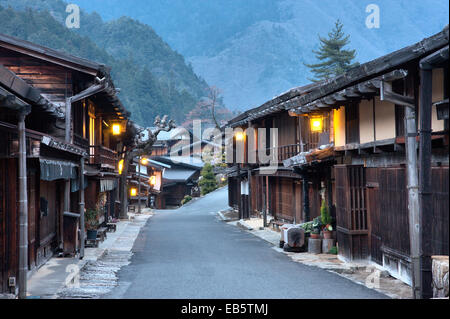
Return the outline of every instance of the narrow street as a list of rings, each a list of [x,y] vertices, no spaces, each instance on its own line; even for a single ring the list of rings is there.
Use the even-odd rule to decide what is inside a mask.
[[[118,271],[118,286],[102,298],[138,298],[171,299],[176,298],[189,299],[212,298],[250,299],[255,298],[281,299],[320,298],[387,298],[381,294],[327,271],[293,262],[289,257],[274,250],[270,244],[240,229],[220,221],[216,216],[217,211],[227,208],[227,189],[224,188],[177,210],[165,211],[157,211],[155,216],[145,225],[135,243],[131,263]]]

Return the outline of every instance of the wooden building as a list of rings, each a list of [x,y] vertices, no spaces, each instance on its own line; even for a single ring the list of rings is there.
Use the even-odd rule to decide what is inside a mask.
[[[162,209],[181,206],[181,202],[187,195],[195,197],[200,196],[198,184],[199,177],[204,164],[201,160],[195,157],[171,156],[157,156],[152,158],[158,165],[152,164],[155,168],[159,167],[156,172],[160,171],[162,174],[162,181],[158,192],[154,192],[156,208]]]
[[[124,134],[128,126],[128,114],[116,96],[116,92],[108,70],[105,66],[12,37],[0,34],[0,82],[5,93],[0,110],[0,192],[0,291],[16,292],[9,279],[17,278],[19,232],[17,215],[19,190],[17,185],[18,151],[17,120],[9,105],[9,100],[14,97],[29,106],[30,112],[25,119],[27,144],[28,224],[28,270],[39,267],[56,252],[65,255],[76,255],[84,246],[78,235],[79,222],[84,209],[96,209],[101,222],[114,213],[114,206],[117,200],[118,166],[119,154],[126,145]]]
[[[336,220],[339,255],[343,258],[353,260],[366,259],[385,267],[394,276],[409,284],[412,282],[411,273],[410,228],[408,202],[408,144],[408,137],[417,143],[419,158],[416,170],[420,173],[419,188],[422,243],[423,287],[431,288],[430,255],[448,255],[448,185],[449,181],[448,162],[449,142],[448,119],[448,54],[449,32],[447,26],[443,31],[418,43],[361,65],[336,78],[310,86],[292,90],[258,108],[248,111],[230,122],[232,127],[278,127],[278,156],[283,168],[274,174],[261,179],[262,166],[246,163],[230,167],[230,205],[240,208],[242,212],[259,213],[264,211],[285,222],[301,222],[318,216],[322,191]],[[415,120],[405,114],[407,106],[416,115]],[[249,189],[250,199],[246,202],[245,193],[240,188]],[[407,133],[408,118],[415,133]],[[250,180],[249,186],[245,185],[245,180]]]

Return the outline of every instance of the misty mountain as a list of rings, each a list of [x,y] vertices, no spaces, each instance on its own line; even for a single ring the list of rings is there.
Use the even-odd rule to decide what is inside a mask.
[[[375,2],[369,0],[227,0],[131,0],[127,1],[113,0],[72,0],[88,11],[97,11],[105,20],[114,19],[124,15],[129,16],[149,25],[173,48],[185,56],[186,60],[192,63],[194,71],[210,84],[220,87],[224,93],[224,102],[229,108],[242,110],[259,104],[293,87],[309,83],[310,73],[303,64],[316,62],[312,50],[318,48],[318,35],[326,36],[338,18],[343,22],[345,32],[350,35],[350,48],[357,50],[357,61],[362,63],[416,42],[442,30],[448,22],[449,4],[444,0],[379,0]],[[365,6],[374,2],[380,7],[381,20],[380,29],[368,29],[365,24],[367,15]]]
[[[185,61],[183,56],[175,51],[155,33],[151,27],[128,17],[124,17],[106,22],[97,14],[81,13],[81,29],[67,29],[64,24],[66,17],[66,3],[60,0],[0,0],[0,32],[43,45],[75,55],[106,64],[112,67],[112,74],[117,86],[122,89],[120,96],[125,105],[132,113],[132,118],[142,126],[152,126],[154,116],[167,114],[179,123],[183,123],[187,114],[196,107],[198,102],[206,96],[208,84],[194,73],[192,67]]]

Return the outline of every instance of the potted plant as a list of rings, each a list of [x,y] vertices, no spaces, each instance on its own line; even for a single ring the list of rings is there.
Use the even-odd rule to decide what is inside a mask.
[[[313,239],[320,239],[320,231],[315,229],[311,232],[310,238]]]
[[[321,222],[320,218],[315,218],[313,221],[312,226],[311,237],[309,238],[314,239],[320,239],[320,234]]]
[[[99,224],[98,219],[98,215],[97,211],[92,209],[88,209],[85,214],[86,225],[87,235],[87,240],[95,240],[97,237],[98,228]]]
[[[332,239],[332,234],[333,230],[332,223],[332,218],[329,212],[329,210],[325,200],[322,201],[321,212],[321,223],[323,227],[322,230],[324,238],[325,239]]]

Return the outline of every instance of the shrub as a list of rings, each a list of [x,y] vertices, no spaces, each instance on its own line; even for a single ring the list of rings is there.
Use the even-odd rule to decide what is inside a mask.
[[[329,251],[328,253],[330,254],[337,255],[338,253],[338,248],[335,246],[333,246]]]
[[[321,221],[323,226],[326,226],[331,224],[332,222],[332,218],[329,212],[329,210],[325,200],[322,201],[321,212]]]
[[[210,193],[218,188],[217,182],[214,174],[212,165],[208,163],[207,162],[201,172],[201,180],[199,181],[199,185],[201,188],[201,194],[204,195]]]
[[[188,195],[186,195],[181,202],[182,205],[184,205],[191,201],[192,201],[193,197],[192,199],[192,196]]]

